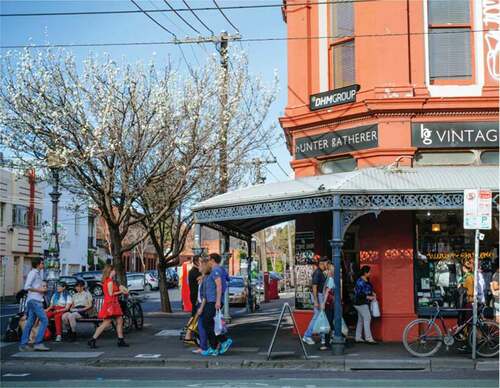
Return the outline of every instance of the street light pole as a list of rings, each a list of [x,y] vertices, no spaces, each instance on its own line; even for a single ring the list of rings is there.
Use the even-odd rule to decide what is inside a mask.
[[[47,280],[49,284],[49,290],[55,290],[55,284],[61,272],[59,256],[60,254],[60,248],[58,226],[58,205],[61,194],[59,190],[60,177],[59,172],[59,167],[55,166],[51,166],[50,168],[53,180],[52,192],[50,194],[52,205],[52,228],[49,246],[49,256],[47,259],[48,263],[45,265],[48,271]]]

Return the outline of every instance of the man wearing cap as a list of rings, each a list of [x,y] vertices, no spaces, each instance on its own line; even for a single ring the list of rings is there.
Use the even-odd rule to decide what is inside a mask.
[[[311,295],[314,308],[314,313],[307,330],[304,335],[303,340],[306,344],[310,345],[314,345],[315,343],[312,337],[314,325],[321,311],[322,306],[324,309],[324,299],[323,292],[326,279],[324,272],[326,268],[328,261],[328,257],[321,257],[317,263],[316,261],[316,268],[312,275],[312,290]],[[324,342],[324,334],[321,334],[322,338],[322,342]]]
[[[92,304],[93,301],[92,296],[85,288],[85,282],[81,279],[79,279],[76,284],[75,287],[76,292],[72,295],[73,302],[71,307],[69,311],[63,314],[62,319],[63,325],[70,325],[70,340],[73,341],[76,339],[76,329],[77,319],[83,318],[87,318],[93,307]]]

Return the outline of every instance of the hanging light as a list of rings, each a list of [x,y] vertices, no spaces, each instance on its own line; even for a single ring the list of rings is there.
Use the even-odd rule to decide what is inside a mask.
[[[431,230],[433,231],[431,232],[439,232],[441,231],[440,224],[432,224]]]

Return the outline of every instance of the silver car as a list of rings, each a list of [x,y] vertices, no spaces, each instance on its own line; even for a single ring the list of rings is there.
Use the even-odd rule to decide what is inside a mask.
[[[145,277],[143,273],[128,273],[126,274],[127,282],[127,288],[131,291],[143,291],[145,287]]]

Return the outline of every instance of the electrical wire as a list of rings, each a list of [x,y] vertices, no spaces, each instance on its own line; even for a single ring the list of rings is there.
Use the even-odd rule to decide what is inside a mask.
[[[182,0],[183,2],[186,6],[200,23],[213,35],[211,36],[215,35],[212,29],[209,28],[198,16],[195,11],[195,9],[191,8],[187,2],[185,1],[187,0]]]
[[[239,32],[239,30],[231,21],[226,15],[216,1],[217,0],[212,0],[215,5],[219,11],[225,19],[233,28],[238,34]]]
[[[116,10],[112,11],[86,11],[64,12],[52,12],[30,13],[18,13],[0,14],[0,17],[25,17],[48,16],[66,16],[89,15],[123,14],[133,14],[143,12],[139,10]],[[329,4],[356,3],[371,2],[380,1],[378,0],[324,0],[326,1],[296,3],[287,5],[287,7],[294,7],[318,5]],[[264,9],[267,8],[282,8],[284,4],[281,3],[277,4],[258,4],[244,5],[222,6],[219,9],[226,10]],[[175,11],[180,12],[209,11],[218,10],[217,8],[211,7],[192,7],[186,6],[189,8],[176,8]],[[170,9],[145,9],[144,12],[152,13],[163,12],[174,12]]]
[[[201,34],[199,30],[198,30],[194,27],[174,8],[173,8],[167,0],[163,0],[168,7],[187,25],[198,34]]]
[[[0,47],[0,49],[29,49],[58,48],[83,47],[98,47],[121,46],[156,45],[192,44],[202,44],[213,43],[213,41],[208,40],[204,42],[196,41],[177,41],[172,41],[128,42],[93,43],[59,44],[6,45]],[[454,31],[423,32],[372,34],[353,35],[349,37],[354,39],[367,38],[394,37],[406,36],[431,35],[439,34],[476,33],[494,31],[489,29],[482,29],[474,30],[468,29],[464,31],[452,30]],[[305,40],[334,39],[344,37],[336,35],[324,35],[326,36],[278,37],[248,38],[237,39],[241,42],[266,42],[287,41]]]
[[[145,14],[148,18],[165,31],[172,35],[176,40],[177,38],[176,34],[165,27],[155,19],[151,16],[133,0],[130,0],[141,12]]]

